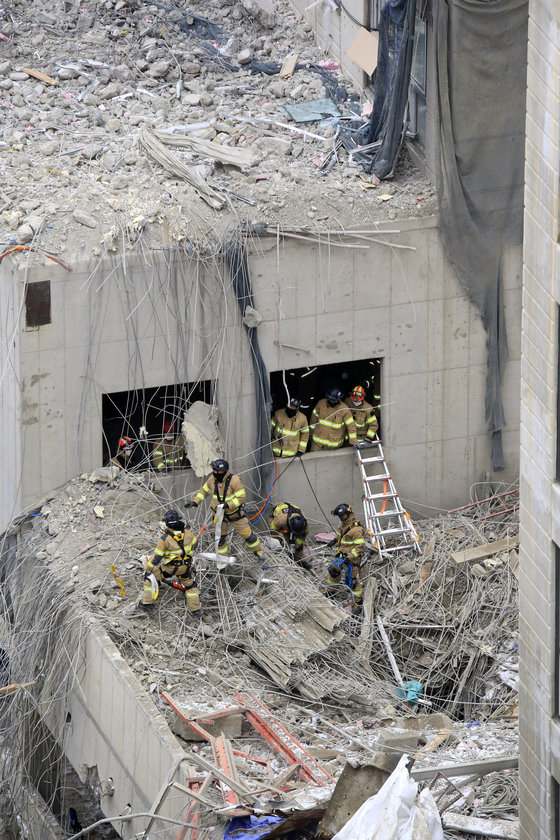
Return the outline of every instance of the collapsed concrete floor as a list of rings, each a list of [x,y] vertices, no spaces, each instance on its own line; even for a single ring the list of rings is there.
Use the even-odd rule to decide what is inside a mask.
[[[296,568],[286,551],[269,548],[264,517],[254,523],[264,542],[266,575],[236,536],[230,544],[235,563],[218,572],[214,559],[197,559],[197,576],[204,608],[202,623],[186,615],[182,593],[167,588],[160,592],[155,612],[147,616],[138,610],[144,559],[155,547],[164,507],[143,478],[122,474],[107,483],[108,470],[73,480],[36,510],[16,551],[23,562],[34,556],[64,601],[78,608],[84,621],[104,628],[183,744],[199,777],[214,753],[204,731],[215,737],[222,733],[239,755],[233,759],[239,784],[239,801],[247,813],[262,813],[264,789],[267,813],[306,811],[311,822],[323,818],[323,830],[330,835],[340,828],[341,810],[324,812],[337,782],[363,791],[358,808],[373,783],[348,779],[361,764],[384,776],[403,752],[415,756],[413,773],[433,769],[420,784],[432,784],[449,825],[446,836],[470,837],[465,828],[458,829],[449,815],[516,820],[517,688],[517,520],[515,488],[443,517],[416,522],[424,554],[418,559],[401,554],[382,560],[370,549],[364,567],[364,617],[352,618],[343,592],[335,602],[322,596],[329,550],[308,540],[312,572]],[[305,752],[301,765],[320,763],[319,780],[295,773],[262,733],[258,734],[247,708],[263,702],[270,725],[285,727]],[[208,791],[198,804],[206,834],[225,818],[220,788]],[[438,767],[467,763],[468,769],[452,779],[458,797],[452,802],[442,778],[432,779]],[[195,533],[210,522],[201,508],[190,524]],[[6,621],[1,643],[10,661],[12,639]],[[205,531],[199,540],[201,550],[213,551],[212,535]],[[6,682],[23,678],[6,672]],[[394,666],[405,683],[400,689]],[[257,520],[257,506],[249,514]]]

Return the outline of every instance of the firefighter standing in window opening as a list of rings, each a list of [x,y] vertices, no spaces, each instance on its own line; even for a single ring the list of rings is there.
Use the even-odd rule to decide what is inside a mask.
[[[327,545],[336,547],[336,553],[328,567],[327,588],[327,594],[333,594],[340,590],[341,586],[345,586],[351,594],[353,607],[352,614],[359,615],[362,611],[363,592],[359,574],[359,570],[365,549],[365,533],[364,528],[357,518],[348,504],[340,503],[330,514],[341,519],[341,524],[336,537]]]
[[[378,428],[378,423],[374,407],[365,400],[365,389],[359,385],[352,390],[350,395],[345,401],[351,412],[355,423],[358,443],[370,443],[375,439]]]
[[[135,447],[134,442],[131,437],[124,436],[119,439],[117,452],[114,457],[110,460],[109,465],[119,467],[117,468],[131,471],[138,466],[135,454]]]
[[[167,419],[163,426],[163,436],[154,447],[152,451],[152,463],[155,470],[159,472],[167,471],[181,467],[185,451],[185,441],[181,433],[176,438],[175,431],[175,424]]]
[[[293,558],[296,563],[308,571],[313,570],[310,562],[305,560],[303,554],[305,540],[308,534],[308,525],[307,520],[300,508],[288,502],[281,502],[274,507],[269,522],[270,529],[273,533],[282,535],[286,541]]]
[[[319,400],[312,413],[310,424],[312,439],[311,451],[330,450],[343,446],[347,435],[350,445],[356,444],[357,440],[356,427],[350,410],[342,400],[343,394],[339,387],[331,387],[326,391],[324,399]]]
[[[184,591],[185,601],[187,612],[196,619],[202,615],[199,591],[195,583],[192,557],[197,540],[191,531],[187,529],[178,511],[170,510],[165,513],[163,520],[164,530],[159,539],[153,555],[149,558],[145,568],[144,577],[144,589],[140,607],[147,612],[155,607],[154,601],[158,590],[154,588],[151,578],[152,574],[158,583],[162,580],[167,581],[175,577]]]
[[[309,428],[307,418],[299,409],[302,401],[296,397],[291,397],[286,407],[275,412],[271,420],[271,433],[272,449],[275,456],[279,458],[285,458],[303,455],[306,451],[309,437]]]
[[[214,524],[217,520],[218,508],[222,504],[224,513],[218,547],[218,553],[225,556],[229,553],[227,544],[228,524],[232,525],[234,529],[245,541],[247,548],[258,557],[262,557],[261,543],[258,537],[252,530],[244,508],[245,498],[245,490],[240,477],[230,472],[228,462],[220,458],[211,462],[212,473],[192,500],[185,503],[186,508],[197,507],[208,496],[212,497],[210,504],[214,517]]]

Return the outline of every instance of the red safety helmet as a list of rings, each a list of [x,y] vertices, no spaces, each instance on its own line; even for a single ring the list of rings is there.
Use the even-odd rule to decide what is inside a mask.
[[[351,391],[351,396],[352,400],[356,403],[360,403],[360,404],[364,401],[365,397],[365,389],[361,386],[357,386]]]
[[[119,448],[131,448],[133,444],[132,438],[124,436],[119,439],[118,444]]]
[[[166,420],[163,425],[163,431],[164,433],[173,432],[175,431],[175,424],[174,422],[170,420]]]

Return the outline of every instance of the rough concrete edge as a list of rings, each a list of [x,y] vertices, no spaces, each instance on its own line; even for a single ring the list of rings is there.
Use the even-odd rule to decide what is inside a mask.
[[[25,810],[22,816],[23,820],[30,831],[31,838],[40,838],[40,840],[64,840],[67,836],[41,796],[37,789],[29,785],[25,785]]]

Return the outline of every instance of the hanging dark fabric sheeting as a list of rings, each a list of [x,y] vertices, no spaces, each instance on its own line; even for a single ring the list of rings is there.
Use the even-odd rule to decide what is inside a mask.
[[[366,166],[367,170],[382,178],[390,174],[394,167],[401,143],[405,114],[407,103],[414,42],[414,30],[416,6],[416,0],[390,0],[382,8],[379,26],[379,36],[378,61],[375,78],[373,107],[367,132],[363,141],[365,145],[381,140],[381,145],[372,155],[370,163]]]
[[[255,460],[256,474],[253,478],[253,486],[256,493],[261,493],[268,484],[268,478],[272,471],[273,457],[270,442],[271,397],[268,376],[259,345],[256,327],[250,327],[244,324],[251,349],[256,388],[256,435],[254,456]],[[224,254],[233,282],[239,308],[243,318],[247,306],[255,308],[249,271],[246,246],[241,233],[236,232],[225,245]]]
[[[501,382],[508,354],[503,301],[502,256],[504,247],[522,242],[525,117],[528,9],[527,0],[436,0],[434,7],[434,28],[438,116],[436,133],[440,148],[436,150],[437,188],[440,226],[447,254],[465,291],[478,308],[487,334],[487,373],[485,399],[486,426],[491,442],[491,457],[493,470],[504,469],[501,431],[506,424],[501,395]]]

